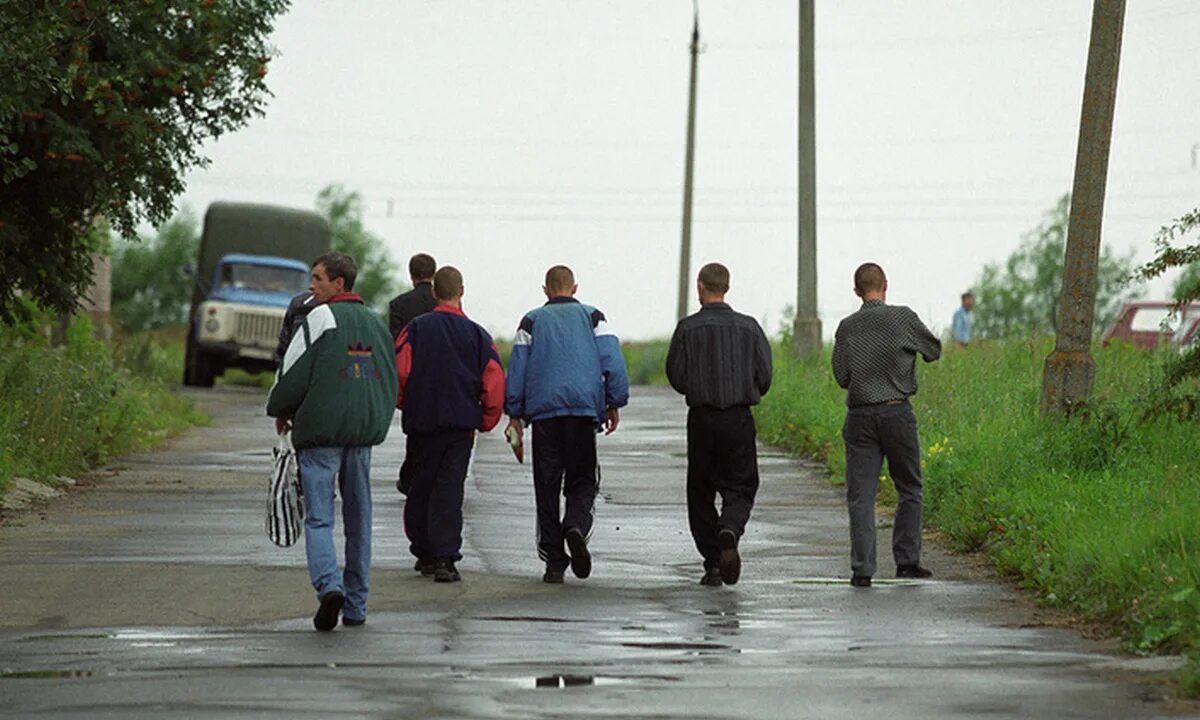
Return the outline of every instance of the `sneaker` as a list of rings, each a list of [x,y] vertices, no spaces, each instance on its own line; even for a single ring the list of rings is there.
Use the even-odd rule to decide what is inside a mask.
[[[853,575],[850,581],[850,585],[854,587],[871,587],[871,577],[858,575]]]
[[[577,528],[569,528],[564,535],[571,557],[570,565],[573,573],[577,578],[583,579],[589,577],[591,570],[591,557],[587,547],[586,540]]]
[[[434,575],[436,564],[434,561],[430,560],[418,559],[414,565],[414,571],[420,572],[421,576],[428,577]]]
[[[741,562],[738,550],[738,538],[732,530],[722,529],[717,536],[717,542],[720,549],[719,564],[720,576],[725,584],[736,584],[740,576]]]
[[[916,564],[910,565],[897,565],[896,578],[902,578],[926,579],[932,577],[933,573],[929,570]]]
[[[356,627],[363,626],[367,620],[365,618],[352,618],[343,615],[342,620],[343,627]]]
[[[457,582],[461,580],[461,576],[452,560],[439,560],[435,563],[432,575],[435,581],[444,583],[453,582]]]
[[[564,571],[547,569],[542,578],[544,583],[551,584],[564,584]]]
[[[703,586],[714,587],[721,587],[724,583],[719,568],[715,567],[706,568],[704,574],[698,583]]]
[[[333,591],[328,593],[320,599],[319,607],[313,619],[314,626],[317,631],[326,632],[333,630],[337,625],[339,616],[345,601],[344,595],[340,592]]]

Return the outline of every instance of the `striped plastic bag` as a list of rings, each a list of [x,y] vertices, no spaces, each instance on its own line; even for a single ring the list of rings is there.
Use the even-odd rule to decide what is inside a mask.
[[[278,446],[273,449],[274,463],[270,480],[266,519],[266,532],[269,539],[276,545],[282,547],[289,547],[295,544],[301,535],[304,515],[304,509],[295,451],[291,444],[289,432],[280,434]]]

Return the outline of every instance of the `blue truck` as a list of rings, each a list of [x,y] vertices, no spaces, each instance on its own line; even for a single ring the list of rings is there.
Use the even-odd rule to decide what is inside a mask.
[[[206,211],[196,271],[186,349],[184,385],[208,387],[229,367],[237,367],[252,373],[274,369],[274,353],[287,304],[294,295],[308,288],[311,262],[331,247],[332,235],[328,222],[316,212],[265,205],[225,202],[215,202]]]

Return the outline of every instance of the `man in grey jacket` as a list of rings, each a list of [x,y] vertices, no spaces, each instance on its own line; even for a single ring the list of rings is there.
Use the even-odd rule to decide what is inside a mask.
[[[701,305],[700,311],[681,320],[674,331],[666,362],[667,377],[675,390],[685,395],[689,409],[687,423],[687,496],[689,523],[696,547],[705,561],[701,585],[735,584],[740,576],[741,562],[738,545],[751,512],[759,483],[756,452],[756,432],[751,409],[770,388],[772,368],[770,344],[758,323],[752,317],[735,312],[725,301],[730,276],[727,268],[719,263],[708,263],[698,273],[697,287]],[[719,516],[714,504],[717,494],[723,499]]]
[[[909,307],[886,304],[887,279],[880,265],[865,262],[854,274],[854,291],[864,302],[859,310],[841,321],[836,331],[832,362],[833,372],[840,387],[847,389],[847,413],[842,433],[845,442],[847,501],[850,521],[852,586],[869,587],[876,568],[875,500],[884,457],[899,498],[893,526],[893,554],[899,578],[929,578],[933,573],[920,565],[923,497],[917,424],[908,397],[917,391],[915,360],[918,353],[929,363],[940,357],[941,343]]]

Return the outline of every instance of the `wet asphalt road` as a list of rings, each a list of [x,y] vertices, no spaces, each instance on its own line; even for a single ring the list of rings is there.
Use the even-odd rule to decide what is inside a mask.
[[[42,513],[9,521],[0,531],[0,576],[7,579],[0,614],[0,716],[50,718],[236,717],[505,718],[1017,718],[1180,717],[1181,709],[1159,701],[1141,661],[1118,657],[1073,630],[1039,626],[1038,615],[1015,593],[935,550],[926,554],[937,581],[881,581],[868,591],[848,587],[845,513],[840,494],[811,466],[764,449],[761,454],[762,490],[742,547],[743,575],[739,585],[707,589],[696,584],[701,568],[687,531],[683,497],[685,407],[671,392],[639,387],[616,435],[599,439],[603,481],[592,544],[595,567],[591,579],[544,586],[534,548],[533,499],[529,466],[516,465],[498,431],[481,437],[466,495],[463,583],[438,585],[413,573],[400,525],[402,499],[393,486],[403,444],[398,427],[374,455],[375,553],[369,621],[365,627],[316,634],[302,548],[274,549],[262,533],[262,510],[272,434],[259,393],[229,387],[195,395],[215,420],[154,453],[122,459],[117,474]],[[891,573],[886,529],[882,531],[880,579]]]

